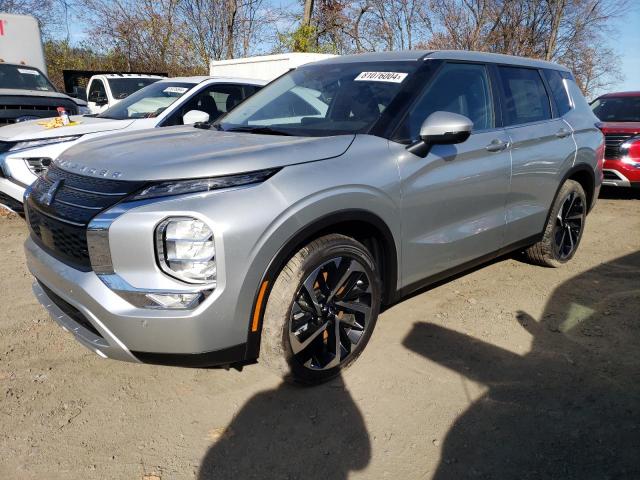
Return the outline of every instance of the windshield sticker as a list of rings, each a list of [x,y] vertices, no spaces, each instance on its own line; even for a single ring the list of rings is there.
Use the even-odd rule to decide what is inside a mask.
[[[18,68],[18,72],[22,74],[39,75],[39,72],[36,70],[28,69]]]
[[[353,81],[368,81],[385,82],[400,83],[407,77],[408,73],[392,72],[361,72]]]
[[[168,87],[163,90],[163,93],[172,93],[181,94],[185,93],[188,89],[189,88],[182,87],[178,87],[174,86],[172,87]]]

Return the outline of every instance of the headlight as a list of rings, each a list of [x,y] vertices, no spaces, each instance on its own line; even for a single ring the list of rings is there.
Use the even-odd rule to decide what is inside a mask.
[[[227,176],[198,179],[176,181],[164,182],[153,185],[144,189],[130,199],[132,200],[138,200],[166,196],[203,192],[219,189],[252,184],[264,181],[276,173],[280,169],[269,169],[242,174]]]
[[[30,140],[22,141],[17,142],[10,147],[7,151],[14,151],[31,148],[38,147],[46,145],[72,141],[78,139],[82,135],[77,135],[73,136],[57,137]]]
[[[214,236],[210,228],[200,220],[188,217],[171,217],[160,223],[156,228],[155,237],[157,258],[161,269],[166,273],[171,276],[188,283],[213,283],[216,279],[216,270]]]
[[[78,106],[78,114],[80,115],[84,115],[91,114],[91,110],[86,106]]]

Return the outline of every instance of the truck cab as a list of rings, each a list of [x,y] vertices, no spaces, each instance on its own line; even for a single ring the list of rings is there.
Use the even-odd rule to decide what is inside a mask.
[[[92,114],[96,114],[101,113],[138,90],[162,79],[164,77],[157,75],[152,75],[117,73],[112,74],[105,74],[95,75],[90,78],[87,87],[87,99],[88,107]]]
[[[0,15],[0,25],[3,33],[0,37],[0,126],[30,120],[58,116],[57,108],[62,107],[70,114],[84,114],[89,113],[84,100],[74,99],[58,91],[47,77],[47,73],[40,32],[36,19],[30,16],[5,14]]]

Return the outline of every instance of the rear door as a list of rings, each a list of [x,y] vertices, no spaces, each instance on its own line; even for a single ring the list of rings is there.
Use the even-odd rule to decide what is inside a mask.
[[[507,199],[506,214],[507,225],[506,244],[510,245],[540,234],[543,230],[551,206],[563,175],[574,163],[576,148],[570,125],[558,115],[557,108],[551,101],[540,69],[509,66],[497,66],[497,76],[500,81],[502,93],[502,117],[512,145],[511,151],[512,171],[510,188]]]
[[[465,142],[454,145],[434,145],[425,158],[409,153],[401,142],[390,142],[391,149],[398,152],[402,194],[403,286],[407,286],[497,250],[503,245],[505,229],[505,204],[509,183],[510,166],[508,137],[499,125],[488,67],[482,64],[449,62],[444,64],[411,109],[399,128],[398,136],[412,142],[418,139],[419,126],[434,111],[447,111],[464,115],[473,120],[474,128],[470,137]]]

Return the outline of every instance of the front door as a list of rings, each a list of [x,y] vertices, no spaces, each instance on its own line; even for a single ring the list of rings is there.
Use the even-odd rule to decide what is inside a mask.
[[[426,157],[422,158],[411,153],[400,143],[390,142],[390,149],[397,152],[402,192],[402,258],[403,286],[407,286],[500,249],[504,245],[505,225],[505,203],[509,185],[510,171],[509,138],[502,128],[496,128],[494,101],[486,65],[462,63],[445,63],[411,110],[399,130],[404,138],[416,140],[422,122],[434,111],[447,111],[464,115],[473,121],[474,129],[469,139],[457,145],[434,145]]]

